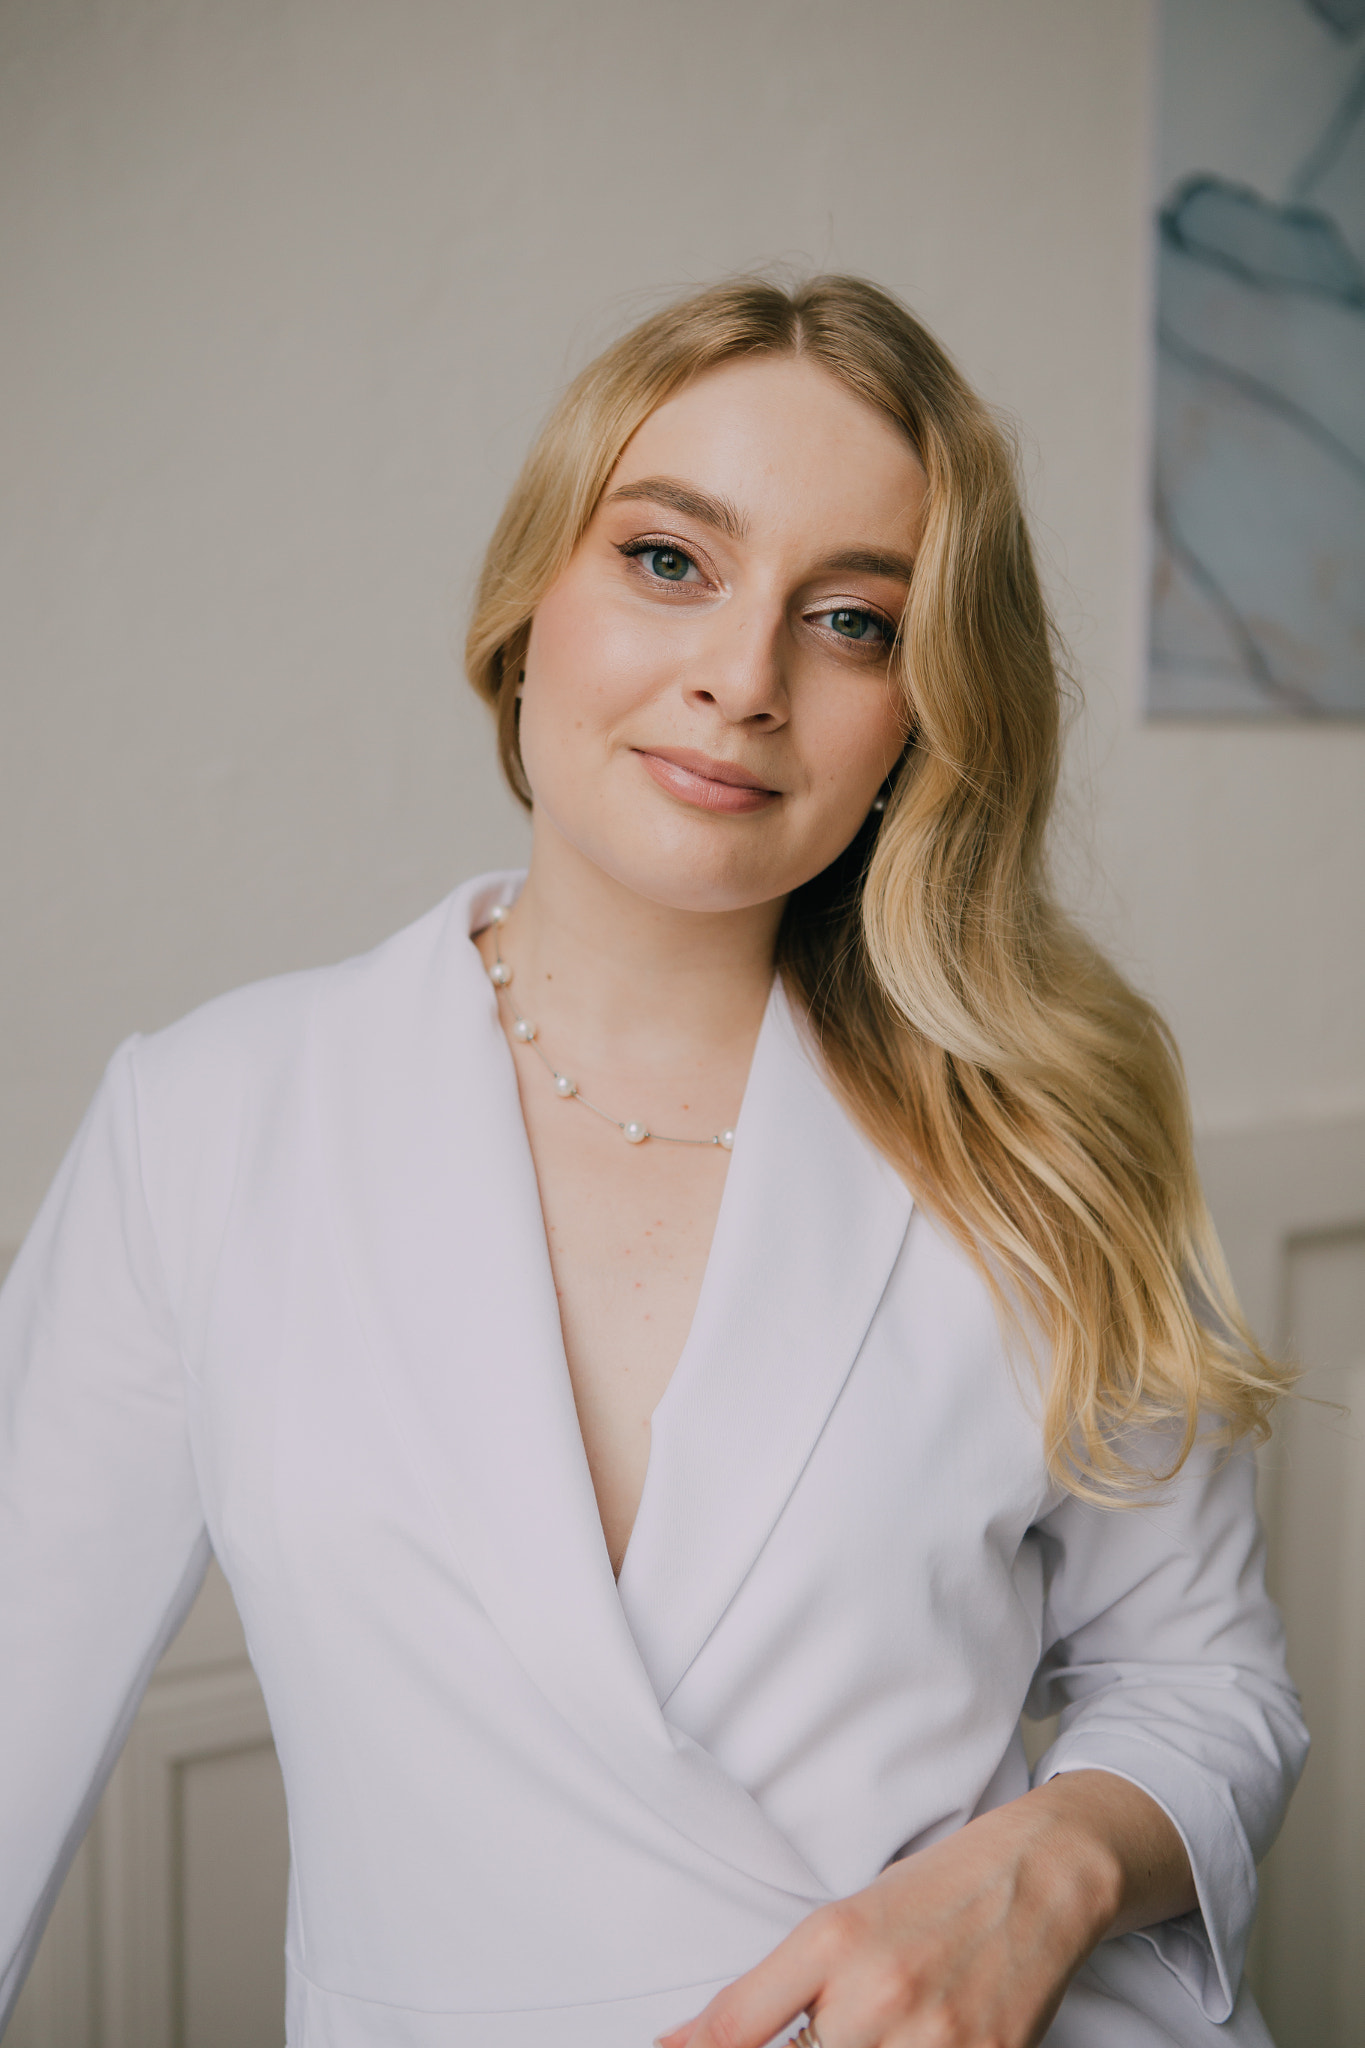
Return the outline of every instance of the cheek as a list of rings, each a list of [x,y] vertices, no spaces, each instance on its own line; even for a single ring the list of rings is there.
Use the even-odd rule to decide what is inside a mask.
[[[531,724],[554,729],[557,737],[602,724],[651,695],[657,684],[658,649],[639,617],[616,609],[580,580],[567,575],[545,596],[533,620],[527,656],[528,683],[523,715]]]
[[[825,804],[860,818],[899,757],[904,745],[904,733],[896,698],[889,683],[884,689],[867,685],[852,691],[831,694],[818,708],[814,707],[804,738],[804,750],[813,767],[812,785]]]

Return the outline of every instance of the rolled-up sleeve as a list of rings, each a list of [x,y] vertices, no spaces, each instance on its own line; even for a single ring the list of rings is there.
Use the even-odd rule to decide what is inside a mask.
[[[1285,1666],[1282,1624],[1264,1585],[1264,1544],[1255,1508],[1255,1469],[1251,1455],[1203,1444],[1149,1505],[1102,1509],[1068,1498],[1040,1525],[1046,1576],[1044,1653],[1027,1709],[1040,1718],[1060,1712],[1060,1733],[1033,1771],[1035,1784],[1067,1771],[1098,1768],[1115,1773],[1147,1792],[1166,1812],[1189,1852],[1199,1909],[1143,1931],[1144,1938],[1215,2023],[1227,2019],[1235,2003],[1257,1900],[1256,1864],[1272,1844],[1307,1754],[1308,1738]]]
[[[187,1610],[207,1565],[208,1547],[187,1430],[184,1376],[156,1244],[143,1195],[131,1040],[116,1055],[0,1295],[0,1873],[0,2032],[15,1999],[70,1857],[78,1846],[156,1661]]]

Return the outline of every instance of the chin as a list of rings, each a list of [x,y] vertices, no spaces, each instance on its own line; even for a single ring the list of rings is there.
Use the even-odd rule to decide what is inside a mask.
[[[684,830],[617,837],[580,845],[582,851],[616,881],[647,901],[672,910],[702,914],[730,914],[787,896],[836,858],[848,840],[833,841],[827,850],[774,847],[768,834],[735,832],[727,822],[694,827],[689,823]]]
[[[648,790],[643,801],[618,789],[601,793],[598,807],[585,811],[578,791],[562,807],[537,792],[537,807],[555,834],[633,895],[671,911],[722,916],[784,898],[831,863],[856,834],[863,812],[854,815],[845,830],[827,816],[803,820],[778,808],[745,817],[721,817],[670,802]]]
[[[708,862],[656,853],[592,855],[613,879],[645,900],[673,911],[718,915],[754,907],[787,894],[790,886],[765,870],[755,872],[749,863],[720,859]]]
[[[724,823],[654,818],[632,821],[633,829],[589,829],[571,835],[579,853],[625,888],[645,900],[671,910],[718,914],[749,908],[788,893],[787,862],[777,857],[769,835],[753,832],[738,833]]]

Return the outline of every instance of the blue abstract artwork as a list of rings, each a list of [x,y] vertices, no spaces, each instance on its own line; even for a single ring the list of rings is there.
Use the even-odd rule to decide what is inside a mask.
[[[1158,217],[1153,569],[1148,704],[1154,717],[1241,718],[1365,718],[1365,0],[1166,0],[1163,23],[1163,119]]]

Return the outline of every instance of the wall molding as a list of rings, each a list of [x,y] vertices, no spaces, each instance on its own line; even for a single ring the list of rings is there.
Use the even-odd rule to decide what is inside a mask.
[[[1272,1440],[1260,1453],[1260,1501],[1268,1537],[1270,1583],[1286,1617],[1291,1670],[1301,1688],[1315,1748],[1283,1834],[1262,1868],[1262,1908],[1248,1970],[1279,2048],[1346,2048],[1365,2037],[1365,1960],[1357,1933],[1365,1913],[1365,1595],[1365,1116],[1353,1115],[1202,1136],[1196,1145],[1209,1203],[1247,1319],[1267,1347],[1304,1365],[1303,1398],[1281,1403]]]
[[[230,1754],[271,1747],[270,1725],[254,1673],[249,1666],[167,1678],[150,1688],[104,1798],[100,1847],[101,2048],[187,2048],[183,2040],[184,1932],[182,1916],[180,1778],[185,1766]]]
[[[185,1774],[199,1764],[273,1750],[269,1721],[254,1671],[239,1659],[181,1669],[163,1664],[154,1676],[88,1834],[70,1871],[4,2040],[4,2048],[199,2048],[187,2035],[185,1888]],[[272,1836],[255,1844],[239,1882],[251,1884],[270,1874],[285,1845]],[[201,1636],[220,1618],[212,1587],[199,1623]],[[234,1611],[223,1647],[231,1650],[237,1625]]]
[[[1348,1116],[1280,1121],[1232,1132],[1205,1133],[1196,1137],[1196,1153],[1207,1197],[1244,1310],[1262,1342],[1276,1348],[1286,1343],[1285,1267],[1291,1241],[1351,1228],[1365,1213],[1365,1112]]]

